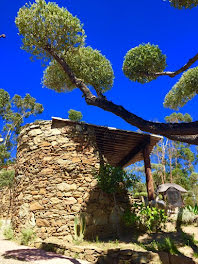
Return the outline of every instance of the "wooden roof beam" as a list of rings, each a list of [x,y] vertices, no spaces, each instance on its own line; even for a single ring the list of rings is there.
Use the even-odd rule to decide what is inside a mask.
[[[149,145],[148,145],[143,149],[144,165],[146,177],[146,184],[148,197],[148,201],[154,200],[154,187],[152,174],[151,169],[150,155],[149,150]]]
[[[123,167],[130,162],[130,159],[131,161],[133,157],[134,159],[135,155],[136,155],[140,152],[144,152],[142,151],[144,150],[146,146],[150,144],[150,137],[148,134],[148,138],[144,140],[140,143],[127,154],[117,165],[117,166],[122,167]]]

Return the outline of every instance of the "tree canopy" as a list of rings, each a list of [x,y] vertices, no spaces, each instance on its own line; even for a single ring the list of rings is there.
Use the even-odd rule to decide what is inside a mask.
[[[124,60],[123,67],[123,71],[126,76],[127,77],[132,81],[137,81],[141,83],[144,83],[149,82],[157,78],[157,76],[152,75],[152,73],[159,72],[163,71],[165,69],[166,65],[166,56],[162,54],[162,52],[159,48],[158,46],[149,44],[148,42],[147,44],[142,44],[137,47],[130,49],[127,53]]]
[[[163,138],[156,146],[151,154],[151,163],[152,173],[154,180],[154,185],[156,190],[159,185],[166,183],[175,183],[180,185],[188,190],[188,194],[185,198],[185,203],[193,205],[194,199],[198,199],[198,173],[196,172],[196,168],[198,161],[198,147],[192,146],[188,144],[170,140]],[[188,122],[192,121],[192,117],[188,113],[184,114],[180,113],[174,113],[170,115],[165,117],[166,122],[169,123],[175,122],[177,123],[184,122]],[[144,171],[144,167],[141,161],[140,163],[134,164],[128,168],[130,170],[141,179],[143,179]],[[133,192],[138,194],[145,191],[145,187],[140,180]]]
[[[75,111],[77,110],[70,109],[68,112],[69,115],[68,116],[70,120],[79,122],[80,121],[82,120],[83,116],[81,112],[79,111]]]
[[[106,111],[111,112],[120,117],[130,124],[144,131],[165,136],[170,139],[176,140],[198,145],[198,121],[185,123],[173,122],[175,123],[163,123],[147,121],[128,111],[122,106],[118,105],[107,99],[104,93],[113,87],[114,74],[111,64],[108,59],[97,50],[86,46],[85,42],[86,36],[82,24],[78,18],[74,16],[65,8],[60,8],[57,4],[49,2],[47,3],[43,0],[37,0],[31,4],[27,4],[19,10],[15,21],[23,42],[22,48],[28,52],[34,57],[41,60],[46,66],[43,78],[43,85],[58,92],[71,91],[75,88],[80,89],[87,104],[96,106]],[[166,57],[157,45],[146,43],[130,49],[126,54],[123,65],[123,73],[132,81],[137,81],[141,83],[149,82],[161,76],[165,76],[174,77],[182,73],[184,73],[179,80],[167,95],[165,99],[164,106],[174,109],[181,107],[196,95],[198,88],[197,67],[190,68],[198,59],[198,53],[193,57],[183,66],[175,71],[165,71],[166,65]],[[198,5],[198,0],[169,0],[170,4],[176,8],[191,8]]]
[[[21,126],[26,118],[30,117],[31,115],[35,116],[42,113],[44,109],[42,105],[36,102],[36,99],[31,96],[30,94],[26,94],[24,98],[17,94],[16,93],[12,99],[8,92],[3,89],[0,89],[0,119],[2,120],[3,126],[1,129],[1,133],[0,137],[2,137],[2,142],[0,142],[0,167],[5,164],[10,157],[12,149],[16,146],[16,141],[18,133],[19,134]]]
[[[94,50],[90,47],[80,47],[82,48],[72,50],[67,52],[64,57],[73,73],[78,77],[76,78],[82,79],[86,85],[92,86],[98,94],[101,90],[102,93],[112,88],[113,84],[114,75],[113,70],[109,61],[98,51]],[[70,79],[68,75],[63,70],[59,63],[55,60],[53,60],[44,72],[43,85],[58,92],[70,91],[77,87]]]
[[[187,8],[192,8],[197,6],[198,5],[198,1],[196,0],[169,0],[169,1],[173,7],[180,8],[178,9]]]

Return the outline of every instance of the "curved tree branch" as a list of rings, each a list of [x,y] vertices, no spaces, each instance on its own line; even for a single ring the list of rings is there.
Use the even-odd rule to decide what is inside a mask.
[[[190,59],[188,61],[186,64],[177,70],[173,72],[168,72],[170,71],[164,72],[153,73],[152,76],[157,76],[155,77],[162,76],[168,76],[172,78],[181,73],[190,68],[191,65],[195,63],[198,59],[198,53]]]
[[[112,113],[120,117],[128,123],[138,128],[143,131],[164,136],[171,139],[188,143],[198,145],[198,121],[194,122],[184,123],[160,123],[148,121],[128,111],[122,106],[116,104],[108,100],[104,97],[98,97],[92,94],[90,90],[84,83],[84,82],[76,77],[64,59],[59,56],[52,50],[50,46],[46,46],[45,50],[60,64],[65,72],[70,78],[70,79],[82,92],[87,104],[90,105],[96,106],[104,110]]]
[[[184,135],[186,136],[178,135],[170,135],[167,137],[171,140],[182,142],[184,142],[190,144],[198,145],[198,134],[196,135]]]

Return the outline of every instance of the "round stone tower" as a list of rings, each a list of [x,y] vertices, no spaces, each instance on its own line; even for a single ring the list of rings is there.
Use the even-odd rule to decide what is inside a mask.
[[[115,227],[118,218],[116,213],[112,196],[104,193],[97,186],[97,181],[94,177],[94,172],[99,168],[101,156],[96,145],[95,136],[94,132],[92,128],[82,124],[78,124],[70,121],[65,122],[58,122],[52,127],[52,121],[40,121],[24,126],[19,136],[18,141],[17,159],[13,206],[12,223],[15,232],[20,233],[22,229],[29,228],[34,230],[38,240],[42,241],[47,239],[52,242],[54,238],[58,238],[64,241],[72,241],[74,234],[74,219],[83,213],[85,215],[86,225],[85,238],[94,239],[98,236],[99,238],[106,237],[115,233]],[[119,199],[120,208],[126,206],[126,200]]]

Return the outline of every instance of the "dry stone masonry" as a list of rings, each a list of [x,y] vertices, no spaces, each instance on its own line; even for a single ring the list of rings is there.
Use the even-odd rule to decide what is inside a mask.
[[[9,219],[11,218],[12,210],[12,194],[13,196],[12,190],[6,187],[1,189],[0,190],[0,219]]]
[[[125,246],[117,247],[112,247],[104,249],[91,244],[86,246],[79,245],[63,244],[54,244],[42,243],[41,248],[48,250],[50,249],[59,254],[63,254],[75,258],[79,258],[83,260],[86,260],[93,264],[129,264],[133,263],[140,264],[147,264],[145,263],[154,264],[196,264],[194,260],[188,257],[183,256],[172,255],[166,252],[160,252],[156,253],[149,251],[147,251],[141,248],[131,249],[129,245],[125,244]]]
[[[51,121],[40,121],[24,126],[18,139],[18,145],[15,186],[13,191],[14,195],[12,219],[12,224],[16,233],[20,233],[22,229],[27,228],[33,229],[37,235],[37,239],[41,241],[56,238],[62,241],[69,242],[73,240],[74,230],[74,218],[83,212],[86,218],[86,227],[85,238],[94,239],[97,237],[101,238],[115,234],[116,225],[118,220],[118,209],[115,210],[113,199],[111,195],[107,195],[97,187],[97,181],[92,174],[100,167],[101,156],[96,145],[94,131],[85,125],[69,122],[66,124],[61,123],[53,127]],[[120,214],[127,204],[127,197],[117,197]]]

